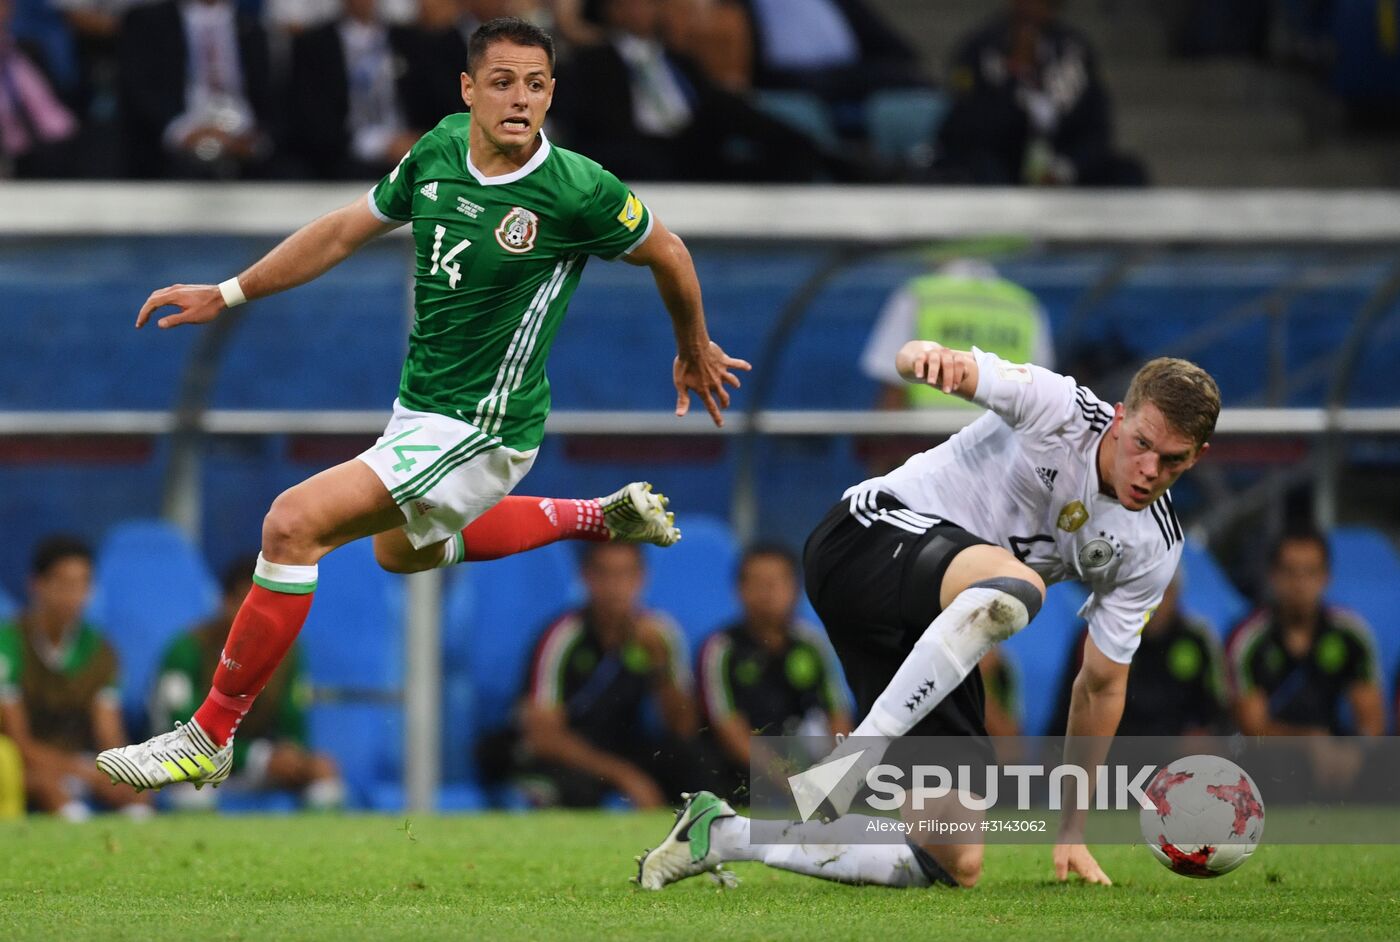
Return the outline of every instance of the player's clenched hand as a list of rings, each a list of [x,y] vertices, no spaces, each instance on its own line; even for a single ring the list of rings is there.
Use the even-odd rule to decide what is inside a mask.
[[[1061,882],[1066,881],[1071,873],[1079,875],[1085,882],[1092,884],[1112,885],[1112,881],[1102,869],[1084,844],[1057,844],[1054,849],[1053,858],[1056,877]]]
[[[968,372],[968,359],[963,353],[931,342],[912,342],[900,351],[897,367],[902,374],[912,377],[916,381],[951,394],[960,388]]]
[[[677,393],[676,416],[684,416],[689,410],[689,393],[693,391],[701,398],[716,426],[723,426],[722,409],[729,407],[730,399],[725,384],[738,388],[741,384],[733,370],[749,371],[752,367],[747,361],[729,356],[711,340],[698,358],[677,355],[673,364],[673,382]]]
[[[222,293],[217,285],[189,285],[177,284],[153,292],[140,309],[134,326],[141,328],[148,320],[153,312],[162,307],[171,306],[178,307],[178,312],[158,318],[157,325],[161,328],[168,328],[184,324],[206,323],[217,317],[226,307]]]

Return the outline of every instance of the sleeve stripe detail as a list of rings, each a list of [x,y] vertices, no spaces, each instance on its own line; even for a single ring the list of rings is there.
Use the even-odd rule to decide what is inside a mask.
[[[648,238],[652,231],[654,223],[654,216],[648,207],[646,224],[641,234],[630,246],[620,253],[614,258],[619,258],[629,255],[634,251]]]
[[[1091,401],[1089,397],[1093,395],[1085,386],[1077,386],[1075,395],[1081,414],[1095,432],[1102,431],[1112,419],[1112,414],[1105,411],[1101,403]]]
[[[399,223],[408,221],[390,217],[380,210],[376,202],[374,197],[377,186],[368,192],[366,197],[368,206],[372,214],[383,223]]]
[[[536,704],[546,706],[562,703],[562,686],[560,676],[568,651],[581,632],[581,622],[576,614],[569,614],[556,621],[541,641],[535,663],[530,698]]]
[[[674,620],[662,613],[651,612],[651,616],[655,621],[667,645],[672,680],[680,689],[688,693],[693,689],[693,680],[687,658],[683,635],[679,626]]]
[[[712,719],[727,717],[735,711],[734,703],[727,676],[731,649],[730,639],[721,631],[715,634],[705,643],[701,657],[701,682],[706,714]]]
[[[1240,695],[1251,691],[1255,687],[1251,662],[1258,646],[1265,638],[1271,622],[1264,612],[1241,627],[1241,634],[1231,646],[1229,653],[1236,695]]]
[[[843,680],[844,674],[839,661],[824,632],[817,629],[805,622],[797,622],[794,627],[794,634],[814,649],[823,663],[828,710],[844,712],[850,714],[855,710]]]
[[[1380,659],[1373,632],[1369,625],[1359,613],[1346,608],[1328,607],[1326,611],[1333,628],[1351,636],[1366,655],[1367,661],[1364,679],[1376,683],[1380,683]]]
[[[1184,540],[1184,534],[1174,507],[1170,492],[1169,490],[1164,492],[1163,498],[1170,522],[1178,540]]]
[[[1160,501],[1154,501],[1148,508],[1158,527],[1167,548],[1171,548],[1175,542],[1173,531],[1166,519],[1164,509],[1159,507]]]

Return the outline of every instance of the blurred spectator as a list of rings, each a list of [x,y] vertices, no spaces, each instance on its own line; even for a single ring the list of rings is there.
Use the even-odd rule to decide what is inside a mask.
[[[1219,640],[1209,625],[1182,612],[1179,606],[1180,576],[1169,585],[1159,605],[1143,629],[1140,645],[1132,660],[1124,708],[1118,729],[1118,736],[1174,736],[1224,733],[1230,726],[1224,679],[1225,661]],[[1052,733],[1065,729],[1073,683],[1081,665],[1086,631],[1081,632],[1063,672]]]
[[[683,788],[705,780],[694,746],[697,724],[691,677],[680,632],[668,616],[640,608],[645,578],[641,550],[633,543],[595,543],[585,549],[581,572],[588,596],[583,608],[566,614],[548,627],[537,642],[516,729],[502,732],[487,738],[480,761],[487,780],[510,774],[526,790],[533,804],[585,807],[598,805],[611,791],[619,792],[639,808],[662,807]],[[658,736],[648,733],[643,711],[649,700],[658,708],[663,728]]]
[[[275,43],[280,37],[284,43],[286,37],[294,38],[304,32],[330,22],[342,13],[342,0],[262,0],[263,20],[270,34],[270,39]],[[279,51],[285,53],[280,47]]]
[[[271,156],[270,125],[271,92],[268,48],[263,29],[254,17],[238,12],[232,0],[166,0],[130,9],[123,21],[119,41],[122,124],[129,173],[140,178],[183,177],[227,179],[264,172]]]
[[[288,37],[292,38],[306,31],[326,24],[344,15],[344,0],[237,0],[240,11],[260,10],[270,34],[269,38],[275,43]],[[418,15],[419,3],[415,0],[377,0],[376,13],[379,19],[391,25],[410,25]],[[452,0],[454,6],[459,0]]]
[[[1140,186],[1146,183],[1146,170],[1137,159],[1117,152],[1113,144],[1109,99],[1087,38],[1058,20],[1059,0],[1011,0],[1009,9],[965,39],[955,57],[948,85],[955,101],[939,133],[939,169],[954,181],[996,185],[1028,184],[1034,185]]]
[[[78,131],[78,121],[63,101],[45,73],[37,50],[21,48],[11,31],[13,0],[0,0],[0,176],[53,176],[70,157],[63,143],[71,140]]]
[[[871,93],[881,89],[928,85],[919,65],[917,53],[865,0],[742,0],[749,13],[755,52],[754,83],[761,88],[806,90],[818,95],[839,111],[861,102]]]
[[[1238,727],[1247,735],[1383,734],[1384,721],[1378,662],[1370,629],[1357,614],[1324,604],[1324,597],[1330,578],[1330,553],[1325,537],[1315,530],[1297,529],[1284,534],[1272,552],[1269,576],[1270,600],[1235,629],[1228,646],[1235,687]]]
[[[1054,369],[1054,351],[1048,319],[1034,295],[1019,285],[1002,277],[992,264],[978,259],[956,259],[943,264],[934,272],[909,279],[887,299],[861,356],[862,373],[881,384],[879,409],[928,408],[977,408],[964,400],[924,385],[903,382],[895,369],[895,355],[909,339],[929,339],[964,350],[975,346],[1018,364],[1028,362]]]
[[[431,126],[410,122],[408,111],[412,98],[407,79],[413,53],[426,53],[424,38],[408,28],[387,26],[376,14],[377,0],[344,0],[344,17],[302,33],[293,40],[287,142],[290,153],[306,163],[317,178],[374,180],[388,172]],[[441,70],[440,82],[452,92],[459,87],[458,75],[465,67],[465,49],[461,57]]]
[[[26,793],[33,809],[83,821],[89,813],[85,799],[138,816],[150,815],[149,797],[112,783],[94,764],[95,752],[128,742],[119,709],[117,655],[95,627],[83,620],[92,585],[92,552],[87,545],[71,537],[53,536],[36,546],[31,565],[28,606],[13,620],[0,623],[0,731],[15,742],[24,760]]]
[[[399,101],[410,126],[431,130],[444,116],[466,110],[461,94],[460,75],[466,68],[468,42],[473,32],[484,22],[502,16],[530,16],[536,5],[526,0],[420,0],[415,28],[405,31],[404,40],[405,57],[403,74],[396,84],[400,93]]]
[[[978,409],[971,403],[923,384],[904,383],[895,368],[895,355],[909,339],[929,339],[967,350],[975,346],[1017,363],[1030,362],[1054,369],[1054,351],[1048,319],[1035,297],[1024,288],[1002,277],[990,263],[977,259],[955,259],[941,264],[936,271],[909,279],[887,298],[859,361],[863,374],[881,384],[876,406],[881,410],[920,409]],[[909,453],[929,447],[925,439],[883,437],[858,439],[856,448],[873,474],[884,474],[905,461]]]
[[[743,180],[802,182],[815,180],[823,162],[818,145],[796,131],[755,109],[744,100],[712,83],[696,65],[670,51],[660,41],[662,0],[600,0],[598,10],[608,41],[580,48],[561,70],[554,115],[569,129],[569,145],[628,180],[738,181]]]
[[[737,0],[664,0],[662,8],[662,39],[670,50],[696,64],[711,82],[723,88],[739,94],[748,92],[753,87],[753,39],[748,18],[744,8]]]
[[[736,797],[748,792],[752,736],[825,736],[849,733],[852,727],[851,706],[840,671],[824,638],[794,617],[799,588],[797,558],[785,547],[761,543],[744,552],[737,571],[738,592],[743,611],[741,620],[710,636],[701,651],[697,674],[708,725],[727,765],[726,788],[732,783]]]
[[[318,810],[342,806],[345,790],[334,759],[308,749],[305,709],[310,697],[310,685],[304,671],[300,649],[295,646],[271,677],[256,703],[240,724],[234,746],[232,784],[251,790],[288,789],[300,792],[307,806]],[[220,612],[175,638],[164,653],[152,701],[152,727],[160,729],[173,728],[174,722],[189,722],[205,691],[209,689],[233,620],[251,585],[256,556],[237,559],[223,572]],[[216,797],[214,791],[197,792],[189,785],[176,787],[176,804],[183,807],[213,806]]]

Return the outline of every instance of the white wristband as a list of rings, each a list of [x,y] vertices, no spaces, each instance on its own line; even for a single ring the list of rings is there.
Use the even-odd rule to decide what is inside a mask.
[[[246,298],[237,277],[233,277],[219,284],[218,288],[228,309],[246,303]]]

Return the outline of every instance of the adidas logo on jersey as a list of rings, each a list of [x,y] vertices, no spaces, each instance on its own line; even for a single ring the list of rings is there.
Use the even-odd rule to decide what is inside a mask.
[[[433,201],[437,201],[437,191],[438,185],[437,181],[433,181],[423,186],[420,191],[424,196]]]
[[[1053,492],[1054,483],[1058,473],[1057,469],[1038,467],[1036,469],[1037,475],[1048,490]]]

